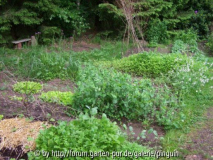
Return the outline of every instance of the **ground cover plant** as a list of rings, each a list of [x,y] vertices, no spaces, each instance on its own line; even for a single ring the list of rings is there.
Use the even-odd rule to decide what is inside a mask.
[[[41,99],[46,102],[55,103],[61,104],[64,105],[72,105],[72,99],[73,93],[69,92],[52,91],[47,91],[49,92],[44,92],[38,97]]]
[[[66,155],[59,157],[62,159],[89,159],[93,158],[96,159],[100,159],[97,155],[98,152],[107,152],[111,153],[116,150],[117,151],[121,151],[125,152],[126,150],[134,152],[149,151],[148,148],[141,146],[136,143],[132,143],[127,141],[125,135],[121,132],[119,128],[116,124],[111,122],[103,113],[102,118],[98,119],[94,117],[97,113],[97,108],[91,108],[90,113],[88,114],[81,114],[78,119],[70,122],[60,122],[58,126],[53,126],[48,129],[41,132],[36,142],[36,149],[45,151],[50,153],[54,153],[51,151],[69,152],[70,149],[74,152],[87,152],[89,157],[72,157],[66,158]],[[103,159],[135,159],[136,157],[139,159],[154,159],[150,157],[144,158],[146,157],[137,157],[137,155],[130,157],[113,157],[113,155],[104,157],[100,157]],[[58,157],[51,156],[49,157],[38,156],[36,157],[33,152],[28,153],[30,159],[58,159]],[[54,134],[54,139],[51,138]]]
[[[40,83],[27,81],[25,82],[18,82],[15,84],[13,86],[14,91],[17,92],[24,94],[34,94],[40,92],[42,89],[42,85]]]
[[[176,66],[180,66],[186,63],[187,59],[187,55],[177,54],[169,54],[167,55],[157,54],[154,52],[144,52],[146,53],[137,54],[126,57],[120,60],[116,60],[111,62],[103,62],[106,67],[112,67],[119,71],[125,72],[131,74],[138,76],[152,77],[155,78],[161,76],[162,74],[166,74]],[[180,59],[179,61],[176,59]]]

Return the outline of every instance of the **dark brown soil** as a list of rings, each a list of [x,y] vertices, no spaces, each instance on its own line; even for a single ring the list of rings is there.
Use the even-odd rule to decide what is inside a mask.
[[[21,114],[26,116],[29,117],[33,117],[34,119],[41,120],[47,120],[47,113],[51,114],[51,118],[55,119],[56,120],[72,120],[72,118],[66,115],[65,112],[67,109],[67,107],[60,105],[56,104],[52,104],[41,102],[38,98],[39,95],[34,95],[34,99],[31,103],[31,101],[26,102],[22,101],[12,100],[11,97],[14,96],[25,98],[27,97],[24,95],[19,94],[13,91],[12,86],[15,82],[12,77],[11,77],[3,72],[0,72],[0,114],[4,114],[4,118],[11,118]],[[75,86],[73,82],[69,81],[64,81],[57,79],[55,79],[44,84],[44,91],[53,91],[57,90],[62,91],[72,91],[73,93],[74,86]]]

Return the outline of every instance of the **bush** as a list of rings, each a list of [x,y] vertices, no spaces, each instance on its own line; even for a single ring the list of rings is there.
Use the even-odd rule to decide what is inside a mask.
[[[89,114],[80,115],[79,119],[69,122],[70,123],[64,122],[60,122],[58,126],[53,126],[47,129],[42,131],[36,140],[36,150],[45,151],[50,153],[49,157],[44,157],[42,154],[36,158],[33,152],[28,153],[29,160],[44,159],[50,159],[52,160],[60,158],[69,160],[76,159],[80,160],[83,159],[99,159],[101,158],[96,155],[100,152],[105,152],[109,153],[122,151],[124,153],[126,150],[130,152],[144,152],[148,151],[148,149],[135,143],[131,143],[126,140],[126,138],[120,130],[118,126],[113,123],[107,118],[105,114],[103,114],[101,120],[94,117],[97,111],[94,107],[90,112],[92,116],[87,115]],[[66,159],[66,153],[65,156],[58,154],[58,157],[54,157],[53,152],[67,153],[71,151],[74,153],[76,152],[80,153],[81,152],[88,153],[88,157],[78,157],[69,155]],[[133,157],[116,157],[114,159],[136,159]],[[113,159],[111,155],[108,157],[103,157],[100,159]],[[145,158],[139,157],[139,159],[154,159],[152,158]]]
[[[173,47],[172,48],[172,53],[196,53],[200,52],[198,48],[198,44],[197,43],[198,37],[196,32],[191,29],[188,29],[190,30],[180,32],[176,37],[174,43]]]
[[[130,119],[136,119],[142,117],[147,117],[152,110],[153,104],[152,100],[155,94],[155,90],[150,80],[136,81],[132,81],[132,80],[130,75],[118,73],[112,70],[108,70],[100,68],[99,69],[92,66],[87,66],[79,72],[79,79],[77,82],[78,87],[76,91],[74,96],[73,107],[81,112],[81,111],[86,112],[89,107],[98,107],[98,111],[101,113],[106,113],[110,118],[114,118],[119,119],[123,117]]]
[[[127,73],[133,74],[137,76],[142,76],[155,78],[161,76],[162,74],[166,74],[176,66],[181,66],[181,65],[186,63],[187,56],[179,54],[174,54],[164,55],[153,53],[149,52],[151,53],[143,52],[145,53],[132,55],[126,58],[120,59],[122,60],[117,60],[112,62],[108,62],[104,64],[107,67],[112,67],[119,71],[121,71]],[[176,58],[182,59],[182,61],[175,61]]]
[[[13,85],[13,89],[16,93],[17,92],[25,94],[34,94],[40,92],[42,88],[42,85],[40,83],[34,82],[26,81],[24,82],[19,82]]]
[[[75,93],[72,107],[80,112],[88,112],[89,108],[94,107],[98,107],[99,113],[106,113],[107,116],[111,118],[118,119],[124,118],[137,120],[141,119],[145,119],[149,120],[151,119],[155,119],[156,115],[156,111],[162,106],[168,106],[167,110],[177,106],[177,100],[172,94],[168,87],[164,90],[160,88],[155,88],[150,79],[146,79],[140,80],[133,80],[130,75],[116,72],[112,69],[108,70],[101,68],[96,68],[92,66],[85,66],[85,68],[79,72],[79,79],[77,83],[78,87]]]
[[[213,54],[213,33],[208,37],[208,41],[207,46],[208,46],[212,56]]]
[[[152,20],[149,25],[148,29],[146,33],[147,40],[152,44],[162,43],[166,43],[166,42],[168,38],[167,30],[167,26],[165,22],[158,20]]]
[[[206,62],[201,62],[197,61],[192,58],[188,58],[188,59],[185,65],[175,67],[174,70],[171,70],[166,78],[168,83],[172,85],[174,89],[180,93],[184,94],[192,92],[201,92],[201,87],[205,85],[210,80],[208,76],[207,75],[208,68]],[[177,61],[182,61],[179,59],[177,59]]]
[[[49,91],[45,93],[42,93],[40,97],[39,98],[46,102],[55,103],[61,104],[66,106],[68,105],[72,105],[72,98],[73,94],[71,92],[67,92],[53,91]]]

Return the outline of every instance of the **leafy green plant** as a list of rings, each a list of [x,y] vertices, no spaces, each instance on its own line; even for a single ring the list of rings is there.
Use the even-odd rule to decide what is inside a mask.
[[[42,85],[40,83],[28,81],[25,81],[21,82],[17,82],[17,83],[13,85],[13,90],[16,92],[22,93],[23,94],[28,94],[26,95],[31,94],[39,93],[41,91],[42,87]]]
[[[86,112],[92,107],[98,107],[99,113],[106,113],[108,117],[118,119],[120,119],[124,117],[128,119],[148,119],[146,120],[155,119],[160,113],[161,117],[166,115],[169,110],[174,110],[178,111],[177,108],[181,108],[177,102],[177,98],[172,92],[166,85],[162,87],[156,88],[154,86],[150,79],[137,80],[133,80],[130,75],[117,72],[112,69],[107,70],[102,68],[101,67],[97,68],[93,66],[87,65],[84,69],[80,70],[78,79],[77,83],[78,87],[76,90],[72,107],[80,112]],[[161,110],[162,106],[166,106],[166,110]],[[160,118],[156,121],[160,123]],[[174,115],[169,118],[173,119]]]
[[[42,32],[41,36],[38,36],[40,37],[36,39],[42,44],[44,44],[48,45],[53,43],[54,38],[59,38],[61,34],[61,30],[58,28],[54,26],[43,26],[41,29],[41,34]]]
[[[69,92],[52,91],[51,91],[49,91],[45,93],[44,92],[41,94],[39,98],[46,102],[55,103],[61,104],[66,106],[68,105],[72,105],[72,101],[73,93]]]
[[[77,160],[86,159],[101,159],[94,153],[101,152],[106,152],[111,153],[115,151],[125,152],[127,150],[130,152],[135,152],[148,151],[147,148],[137,144],[128,142],[126,138],[115,123],[110,122],[104,113],[101,119],[98,119],[94,117],[97,113],[97,108],[92,108],[90,111],[90,116],[87,114],[81,114],[78,119],[70,122],[60,122],[58,126],[53,126],[45,130],[41,131],[36,141],[36,150],[39,150],[53,153],[52,151],[56,152],[61,152],[65,153],[70,151],[75,152],[83,152],[89,155],[86,157],[74,157],[72,156],[67,158],[65,157],[59,157],[64,159],[79,159]],[[41,155],[35,158],[34,152],[29,152],[28,156],[30,160],[35,159],[57,159],[58,157],[54,157],[53,154],[48,157],[44,157]],[[116,159],[133,159],[136,157],[113,157]],[[113,159],[112,155],[110,155],[105,157],[101,157],[104,159],[109,159],[109,160]],[[140,159],[153,159],[148,157],[147,158],[143,157],[137,157]]]
[[[165,75],[171,70],[177,66],[181,66],[181,65],[186,63],[187,57],[187,56],[179,54],[173,54],[165,55],[157,54],[152,52],[146,53],[148,52],[143,52],[145,53],[141,53],[129,56],[120,60],[116,60],[112,62],[99,62],[102,64],[107,67],[112,67],[119,71],[120,71],[132,74],[139,76],[142,76],[155,78],[160,76],[163,74]],[[175,61],[176,58],[182,59],[182,61]]]
[[[207,44],[206,45],[208,46],[211,53],[209,54],[213,55],[213,33],[210,34],[212,35],[209,35]]]
[[[2,115],[0,115],[0,120],[2,120],[4,116]]]
[[[208,71],[208,67],[206,63],[207,62],[199,62],[193,59],[194,58],[189,58],[186,64],[185,64],[181,66],[177,66],[174,68],[175,69],[170,71],[166,79],[167,79],[167,83],[169,83],[181,94],[185,94],[191,92],[201,92],[201,87],[205,85],[208,81],[209,83],[210,78],[207,73]],[[177,59],[178,62],[181,59]]]
[[[167,30],[167,26],[165,22],[163,21],[158,20],[160,19],[156,19],[152,20],[149,24],[148,31],[147,29],[146,34],[147,40],[148,40],[150,44],[165,43],[167,41],[168,37]]]
[[[87,65],[84,69],[80,70],[78,79],[77,83],[78,87],[75,92],[73,104],[73,107],[77,110],[85,112],[92,107],[98,107],[98,111],[101,113],[106,113],[108,117],[119,119],[123,117],[130,119],[134,119],[147,117],[153,109],[153,98],[155,94],[155,90],[150,80],[146,79],[139,81],[133,81],[130,75],[120,73],[116,72],[112,69],[109,70],[101,68],[97,68],[93,66]]]
[[[181,40],[176,40],[174,43],[173,47],[172,48],[172,53],[183,53],[184,54],[188,52],[187,48],[188,50],[188,45],[186,44]]]
[[[11,96],[10,99],[16,101],[22,101],[23,99],[23,97],[13,96]]]

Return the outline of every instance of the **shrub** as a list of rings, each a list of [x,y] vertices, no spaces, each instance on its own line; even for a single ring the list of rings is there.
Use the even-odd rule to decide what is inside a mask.
[[[107,70],[102,68],[98,68],[91,66],[85,66],[85,68],[79,72],[79,78],[77,82],[78,87],[76,91],[74,96],[73,107],[81,112],[86,112],[92,107],[98,107],[99,113],[106,113],[108,117],[118,119],[120,119],[124,117],[128,119],[155,119],[156,115],[156,111],[162,106],[168,106],[167,110],[171,109],[170,108],[178,106],[177,101],[168,87],[161,91],[161,89],[154,87],[150,79],[137,80],[133,80],[130,75],[117,72],[112,69]]]
[[[187,48],[188,50],[188,45],[181,40],[176,40],[174,43],[173,47],[172,48],[172,53],[187,53],[188,52]]]
[[[34,94],[40,92],[42,88],[42,85],[41,84],[36,82],[25,81],[23,82],[19,82],[13,85],[13,89],[16,93],[17,92],[25,94]]]
[[[197,42],[198,38],[197,34],[194,30],[190,29],[189,30],[180,32],[176,37],[174,43],[174,44],[172,48],[172,53],[196,53],[200,52],[198,48],[198,46]]]
[[[79,72],[79,79],[77,82],[78,87],[75,92],[73,104],[74,108],[80,111],[86,112],[89,107],[98,107],[98,111],[101,113],[106,113],[110,118],[114,118],[119,119],[123,117],[130,119],[136,119],[140,117],[147,117],[153,108],[152,109],[153,104],[152,100],[154,96],[155,90],[150,80],[134,81],[132,82],[131,76],[129,75],[116,72],[113,70],[108,70],[91,66],[87,66]]]
[[[67,105],[71,105],[72,103],[72,99],[73,93],[69,92],[52,91],[51,91],[47,91],[49,92],[43,93],[41,94],[40,99],[41,99],[46,102],[55,103],[61,104],[67,106]]]
[[[213,54],[213,32],[208,38],[207,46],[208,46],[212,56]]]
[[[105,114],[103,114],[101,120],[94,117],[97,111],[94,107],[90,112],[92,116],[87,115],[89,114],[80,115],[79,119],[69,122],[60,122],[58,126],[53,126],[47,129],[42,131],[36,140],[36,150],[45,151],[51,154],[48,158],[41,155],[36,158],[33,152],[28,153],[29,160],[36,159],[50,159],[52,160],[60,158],[63,159],[79,159],[77,160],[86,159],[100,159],[97,155],[98,152],[105,152],[109,153],[121,151],[125,152],[126,150],[130,152],[137,152],[148,151],[148,149],[135,143],[131,143],[126,140],[126,138],[120,130],[118,126],[113,123],[107,118]],[[88,157],[73,157],[70,155],[65,158],[67,154],[65,156],[59,155],[57,157],[53,157],[53,152],[67,153],[71,151],[74,152],[84,152],[88,153]],[[116,157],[114,159],[136,159],[133,157]],[[111,155],[108,157],[102,157],[101,159],[113,159]],[[154,159],[152,158],[145,158],[139,157],[139,159]]]
[[[152,20],[150,23],[147,31],[146,34],[147,39],[151,44],[164,43],[166,42],[168,38],[167,27],[166,23],[162,21],[158,20],[154,19],[156,20]]]
[[[176,66],[181,66],[181,65],[186,63],[187,56],[179,54],[174,54],[164,55],[153,53],[149,52],[151,53],[143,52],[145,53],[132,55],[126,58],[124,58],[120,60],[113,61],[112,63],[110,62],[103,64],[107,67],[112,67],[119,71],[120,71],[132,74],[139,76],[144,76],[151,77],[155,78],[161,76],[162,74],[166,74]],[[181,61],[175,61],[176,58],[178,58],[178,57],[183,60]]]
[[[208,68],[206,62],[200,62],[196,61],[192,58],[188,58],[187,63],[181,66],[176,66],[173,71],[172,69],[169,73],[167,77],[167,83],[171,84],[175,90],[176,90],[180,93],[187,94],[185,93],[196,92],[201,92],[201,87],[205,85],[210,80],[208,76],[207,75]],[[176,61],[181,61],[180,59],[176,59]]]

